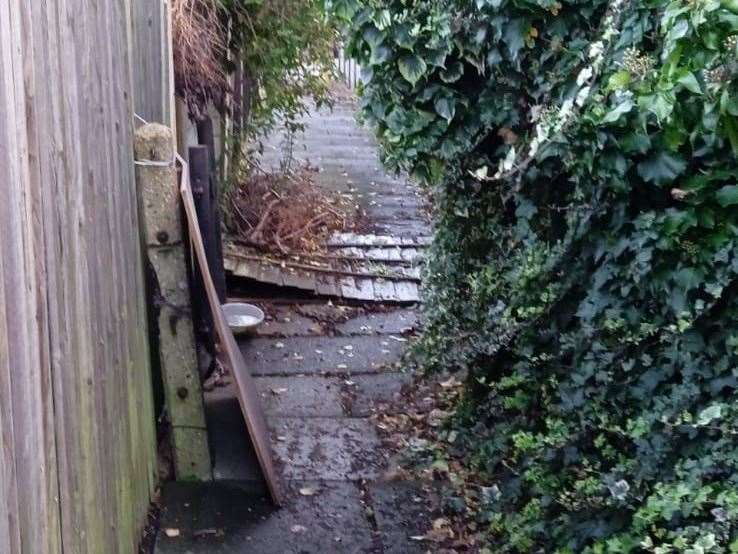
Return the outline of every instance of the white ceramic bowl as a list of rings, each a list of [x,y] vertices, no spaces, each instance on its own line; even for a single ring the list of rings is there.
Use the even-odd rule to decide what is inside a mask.
[[[234,334],[254,334],[258,326],[264,321],[265,315],[263,311],[256,306],[245,303],[227,303],[222,305],[225,316],[229,326]]]

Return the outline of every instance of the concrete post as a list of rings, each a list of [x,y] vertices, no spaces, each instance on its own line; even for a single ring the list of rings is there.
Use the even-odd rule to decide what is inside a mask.
[[[134,142],[137,185],[142,219],[143,237],[149,275],[148,306],[153,311],[152,348],[154,359],[161,369],[166,405],[172,427],[172,447],[177,480],[208,480],[213,477],[209,452],[202,391],[198,369],[194,335],[184,236],[181,218],[181,206],[173,155],[173,134],[169,128],[158,124],[149,124],[137,129]]]

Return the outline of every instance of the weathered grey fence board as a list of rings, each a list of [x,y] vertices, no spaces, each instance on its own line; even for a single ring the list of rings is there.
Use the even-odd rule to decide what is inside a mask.
[[[0,167],[6,168],[0,192],[0,539],[0,552],[134,552],[155,482],[155,448],[141,260],[131,149],[132,101],[128,45],[128,0],[94,3],[87,0],[0,0]]]
[[[168,0],[130,0],[132,28],[131,43],[132,47],[133,88],[135,111],[147,121],[161,123],[174,128],[175,124],[172,57],[169,49],[171,30]]]

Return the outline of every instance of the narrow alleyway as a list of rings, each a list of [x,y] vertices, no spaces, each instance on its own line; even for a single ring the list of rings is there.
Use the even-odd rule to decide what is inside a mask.
[[[281,288],[277,299],[263,294],[257,301],[268,316],[257,337],[240,340],[242,351],[259,387],[272,435],[272,442],[288,491],[284,508],[275,511],[262,496],[256,467],[232,387],[215,387],[205,395],[215,468],[215,483],[167,483],[162,492],[161,528],[156,549],[159,554],[198,553],[413,553],[427,550],[417,538],[426,532],[430,494],[421,484],[393,481],[389,476],[392,465],[371,417],[375,412],[386,412],[412,377],[403,365],[402,356],[417,325],[416,306],[341,303],[303,293],[293,295]],[[343,101],[331,111],[316,112],[306,122],[306,132],[294,138],[295,163],[305,160],[320,168],[319,184],[352,195],[365,211],[374,234],[398,237],[424,237],[430,233],[417,191],[412,185],[384,173],[377,157],[376,147],[368,132],[355,123],[353,103]],[[263,165],[279,165],[282,138],[274,137],[267,146]]]

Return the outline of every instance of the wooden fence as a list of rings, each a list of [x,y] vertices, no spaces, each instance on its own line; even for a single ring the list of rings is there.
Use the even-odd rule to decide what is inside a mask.
[[[170,7],[170,0],[132,0],[130,6],[132,74],[133,82],[134,108],[137,114],[147,121],[161,123],[174,129],[176,120],[174,100],[174,80],[171,45],[172,33]]]
[[[132,93],[128,42],[130,0],[0,0],[0,323],[0,553],[134,553],[155,483],[155,439],[140,244],[132,159]]]
[[[354,91],[361,79],[361,69],[356,60],[347,55],[343,45],[339,45],[336,49],[336,54],[334,60],[335,66],[339,74],[348,88]]]

